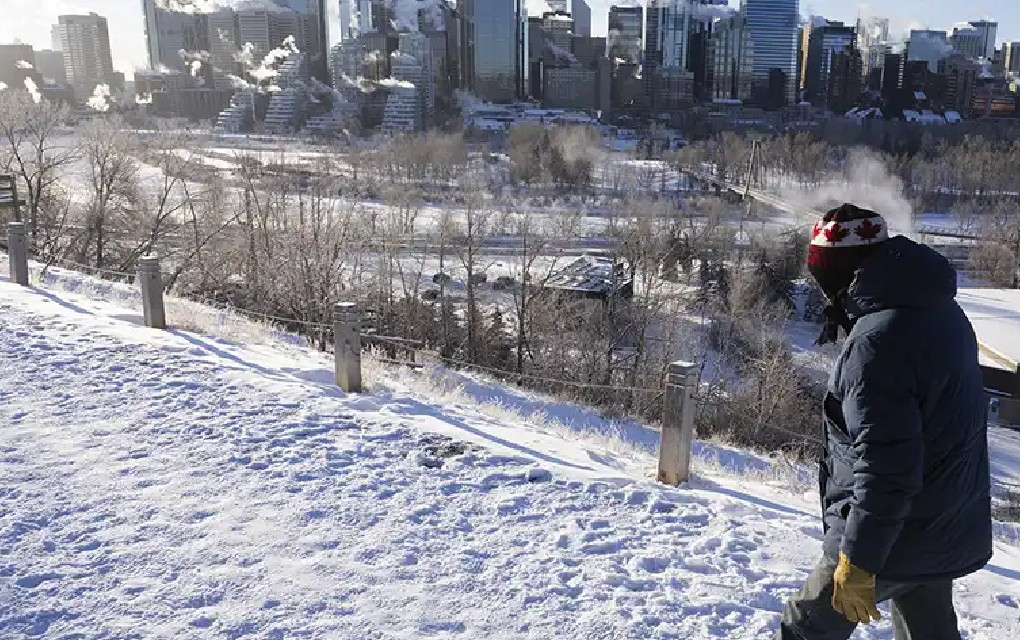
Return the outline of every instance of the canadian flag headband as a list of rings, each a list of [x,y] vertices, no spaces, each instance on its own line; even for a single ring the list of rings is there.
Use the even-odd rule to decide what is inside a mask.
[[[887,240],[889,236],[885,220],[876,213],[855,207],[851,210],[845,206],[830,212],[820,221],[815,223],[812,232],[811,245],[817,247],[840,248],[846,247],[867,246]]]

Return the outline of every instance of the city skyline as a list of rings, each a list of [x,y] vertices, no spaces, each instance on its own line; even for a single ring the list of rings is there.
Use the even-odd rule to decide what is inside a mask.
[[[50,30],[59,15],[97,13],[108,19],[115,68],[130,75],[134,70],[147,68],[147,49],[141,0],[4,0],[5,18],[0,23],[0,43],[24,42],[38,50],[50,48]],[[1020,4],[1012,0],[988,0],[968,14],[966,8],[946,0],[906,0],[896,4],[895,8],[878,7],[865,3],[848,3],[843,0],[801,0],[800,15],[819,15],[853,24],[858,16],[876,15],[889,18],[891,38],[899,39],[908,28],[927,28],[951,30],[954,24],[991,17],[999,22],[998,42],[1020,40]],[[596,36],[606,35],[608,11],[614,0],[591,0],[592,34]],[[331,42],[336,40],[339,29],[337,2],[329,2]],[[739,0],[730,0],[731,7],[739,7]],[[627,4],[627,0],[620,0],[620,4]]]

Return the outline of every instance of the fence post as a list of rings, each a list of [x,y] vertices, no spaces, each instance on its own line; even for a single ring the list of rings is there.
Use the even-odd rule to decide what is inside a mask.
[[[28,258],[28,247],[25,222],[9,222],[8,229],[9,273],[11,282],[23,286],[29,286]]]
[[[158,257],[150,253],[139,258],[137,268],[137,275],[141,290],[144,320],[147,327],[158,329],[166,329],[166,320],[161,275]]]
[[[335,375],[336,383],[345,393],[358,393],[362,392],[361,371],[361,317],[356,303],[337,303],[334,307],[333,319],[334,335]]]
[[[676,486],[690,478],[690,462],[693,440],[695,406],[692,397],[692,388],[695,382],[695,367],[693,363],[679,361],[671,363],[668,367],[664,393],[663,414],[660,439],[658,471],[657,478],[659,482]]]

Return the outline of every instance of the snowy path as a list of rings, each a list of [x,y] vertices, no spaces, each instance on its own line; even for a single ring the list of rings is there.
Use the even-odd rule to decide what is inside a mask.
[[[65,294],[17,289],[0,278],[0,639],[21,638],[524,638],[561,639],[660,638],[769,638],[783,600],[803,578],[820,546],[814,502],[724,477],[701,477],[691,489],[671,490],[640,480],[641,459],[619,461],[617,454],[522,425],[502,424],[467,404],[449,407],[392,386],[362,397],[343,396],[313,364],[286,351],[250,349],[185,332],[151,332],[137,326],[137,314]],[[1001,639],[1020,632],[1020,551],[1001,545],[992,567],[962,582],[956,594],[967,639]],[[860,632],[859,638],[892,638],[888,624]]]

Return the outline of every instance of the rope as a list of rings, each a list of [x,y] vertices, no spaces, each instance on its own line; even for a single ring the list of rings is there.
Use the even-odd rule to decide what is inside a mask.
[[[442,358],[441,361],[445,364],[452,364],[467,368],[475,369],[499,375],[568,386],[578,388],[614,391],[623,391],[641,393],[650,393],[655,394],[662,393],[662,389],[637,387],[618,386],[579,382],[545,377],[524,373],[519,373],[471,363],[451,358]]]
[[[136,274],[124,272],[78,263],[64,259],[56,258],[51,257],[42,261],[46,263],[43,268],[44,270],[52,265],[56,265],[74,270],[84,270],[86,273],[91,272],[119,277],[135,279]]]
[[[771,425],[763,427],[767,430],[778,432],[797,438],[804,442],[814,444],[820,446],[824,446],[825,442],[820,438],[799,433],[780,427]]]
[[[185,298],[186,300],[212,307],[219,311],[227,311],[243,317],[248,316],[277,324],[293,324],[318,328],[332,328],[331,324],[312,321],[294,319],[283,317],[247,309],[218,301],[211,297],[206,296],[199,298]]]
[[[408,339],[400,337],[382,336],[374,334],[367,334],[363,333],[361,337],[365,342],[374,342],[388,344],[407,349],[419,349],[423,347],[422,341]]]

